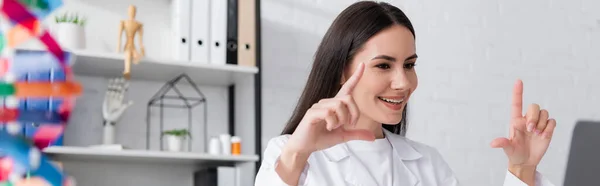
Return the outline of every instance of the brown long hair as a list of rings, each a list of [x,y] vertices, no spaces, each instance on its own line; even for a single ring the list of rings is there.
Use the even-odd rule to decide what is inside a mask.
[[[343,71],[349,64],[365,42],[380,31],[393,25],[401,25],[409,29],[415,37],[414,29],[409,19],[399,8],[383,2],[361,1],[353,4],[341,12],[332,24],[324,36],[316,52],[313,65],[306,84],[298,103],[291,117],[281,134],[292,134],[300,123],[308,109],[321,99],[334,97],[341,87],[340,83]],[[405,106],[402,119],[397,125],[383,125],[384,128],[396,134],[405,135],[407,123],[406,124],[407,107]]]

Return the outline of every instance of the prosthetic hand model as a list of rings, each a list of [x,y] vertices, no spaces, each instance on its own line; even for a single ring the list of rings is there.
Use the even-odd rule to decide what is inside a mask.
[[[115,143],[115,135],[114,126],[123,114],[127,108],[133,104],[133,101],[124,102],[124,96],[127,91],[129,86],[128,81],[123,78],[110,79],[109,82],[103,103],[102,110],[104,121],[104,131],[103,144],[108,145]]]
[[[42,20],[53,11],[62,5],[61,0],[0,0],[0,124],[0,185],[31,186],[65,186],[73,184],[61,170],[49,160],[41,150],[61,136],[74,104],[75,99],[81,92],[81,85],[74,81],[70,66],[70,55],[62,49],[42,25]],[[14,51],[15,47],[30,39],[36,39],[45,45],[47,51]],[[31,126],[35,126],[32,132],[28,130]]]
[[[110,79],[103,104],[103,116],[106,121],[111,123],[115,123],[121,116],[127,108],[133,104],[133,101],[124,102],[124,96],[127,91],[129,84],[125,79],[122,78]]]

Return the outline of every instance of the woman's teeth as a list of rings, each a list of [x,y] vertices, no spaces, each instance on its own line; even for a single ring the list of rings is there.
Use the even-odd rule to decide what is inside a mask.
[[[403,101],[403,99],[398,100],[394,99],[390,99],[381,97],[377,97],[381,100],[389,103],[396,104],[401,104]]]

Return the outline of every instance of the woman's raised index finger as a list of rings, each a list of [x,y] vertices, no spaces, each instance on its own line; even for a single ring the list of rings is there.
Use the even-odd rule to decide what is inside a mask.
[[[513,90],[512,100],[511,105],[511,116],[514,118],[523,117],[522,113],[523,95],[523,84],[522,80],[519,79],[515,84]]]
[[[350,94],[362,76],[364,71],[365,66],[363,62],[359,63],[355,71],[352,75],[343,85],[339,91],[337,95],[345,95]]]

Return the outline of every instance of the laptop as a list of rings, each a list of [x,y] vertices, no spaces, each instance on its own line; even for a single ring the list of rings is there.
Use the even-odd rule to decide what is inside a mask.
[[[600,185],[600,121],[577,121],[573,133],[564,182],[564,186],[596,186]]]

